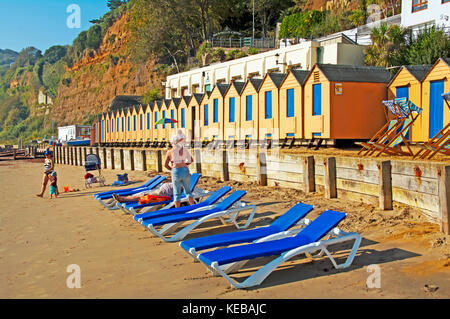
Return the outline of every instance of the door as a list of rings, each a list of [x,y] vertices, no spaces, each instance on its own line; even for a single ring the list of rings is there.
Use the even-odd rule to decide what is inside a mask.
[[[430,82],[430,104],[429,127],[429,137],[431,138],[435,136],[443,127],[443,110],[444,104],[442,95],[444,92],[444,80],[434,81]]]
[[[313,87],[313,115],[322,115],[321,104],[321,84],[314,84]]]
[[[192,139],[195,140],[196,135],[195,131],[196,133],[196,128],[195,124],[196,122],[195,113],[196,115],[195,110],[196,110],[195,106],[191,108],[192,115],[191,116],[192,124],[191,128],[192,126]]]

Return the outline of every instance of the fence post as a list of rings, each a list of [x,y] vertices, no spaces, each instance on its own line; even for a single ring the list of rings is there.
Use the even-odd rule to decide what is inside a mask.
[[[337,198],[337,194],[336,173],[336,158],[334,157],[328,157],[324,163],[325,169],[325,178],[324,182],[325,190],[325,198],[331,199],[332,198]]]
[[[74,149],[74,165],[77,166],[78,166],[78,151],[76,147]]]
[[[123,149],[121,149],[119,150],[120,158],[120,170],[124,170],[124,154]]]
[[[392,186],[391,167],[391,161],[383,161],[378,165],[379,173],[379,205],[380,209],[385,210],[392,210],[393,208]]]
[[[82,153],[82,149],[80,146],[79,151],[79,165],[82,166],[83,166],[84,158],[83,160]]]
[[[130,165],[130,169],[133,171],[135,170],[134,155],[134,150],[132,149],[129,150]]]
[[[267,186],[267,164],[266,153],[264,152],[258,152],[257,155],[257,172],[258,184],[261,186]]]
[[[196,173],[201,174],[201,169],[202,171],[201,164],[201,151],[200,149],[196,149],[194,150],[195,158],[195,167]]]
[[[224,149],[222,151],[222,177],[223,181],[229,181],[229,177],[228,162],[227,151],[228,150]]]
[[[439,201],[440,205],[441,225],[441,231],[446,234],[450,234],[450,222],[449,218],[450,206],[450,166],[443,166],[440,171],[439,182]]]
[[[142,164],[142,169],[143,171],[147,171],[146,155],[146,151],[145,150],[141,150]]]
[[[161,172],[163,171],[162,158],[162,152],[160,149],[155,152],[157,153],[156,160],[156,168],[157,172]]]
[[[305,158],[304,163],[304,168],[303,175],[305,188],[305,192],[309,193],[310,192],[315,192],[315,169],[314,156],[309,156]]]
[[[102,148],[103,162],[103,168],[106,169],[107,167],[107,159],[106,148]]]

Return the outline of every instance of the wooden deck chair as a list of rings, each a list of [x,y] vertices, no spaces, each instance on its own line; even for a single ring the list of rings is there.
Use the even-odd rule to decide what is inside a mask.
[[[420,147],[420,150],[415,154],[413,158],[427,159],[431,159],[438,153],[442,153],[446,155],[450,155],[450,123],[446,123],[448,124],[442,128],[435,136],[428,141],[424,143],[417,143],[416,145]],[[450,110],[450,102],[449,104],[450,96],[450,92],[442,94],[444,100],[449,108]]]
[[[397,129],[389,134],[386,140],[381,144],[373,142],[374,150],[370,151],[368,155],[372,155],[377,151],[376,157],[380,156],[383,152],[389,155],[399,155],[414,156],[408,141],[406,137],[410,129],[421,113],[422,109],[414,104],[406,98],[395,98],[392,103],[396,106],[396,115],[404,119],[401,128]],[[401,145],[402,141],[408,150],[403,152]]]
[[[376,142],[379,146],[385,144],[395,136],[397,131],[401,128],[404,123],[406,116],[401,111],[396,103],[392,100],[382,101],[382,102],[385,107],[384,109],[386,117],[387,122],[374,136],[370,141],[357,143],[356,144],[364,147],[357,153],[363,156],[372,155],[375,150],[377,149],[374,145]],[[390,114],[391,114],[396,118],[390,120]]]

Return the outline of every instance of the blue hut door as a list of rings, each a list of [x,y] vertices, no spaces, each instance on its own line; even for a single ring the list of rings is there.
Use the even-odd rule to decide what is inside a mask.
[[[429,135],[430,138],[434,137],[443,127],[443,113],[444,109],[443,100],[442,94],[444,93],[444,83],[443,79],[438,81],[434,81],[430,82],[430,102]]]
[[[321,105],[321,84],[314,84],[313,87],[313,115],[320,115],[322,114]]]
[[[401,87],[397,87],[396,90],[396,98],[404,98],[409,99],[409,87],[407,86],[403,86]],[[410,130],[409,129],[407,133],[405,136],[406,139],[409,140],[410,132]]]

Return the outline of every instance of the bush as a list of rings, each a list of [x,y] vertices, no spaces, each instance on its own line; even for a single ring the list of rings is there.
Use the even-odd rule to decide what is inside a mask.
[[[446,58],[450,56],[450,38],[442,31],[434,27],[422,30],[414,37],[409,42],[405,52],[405,59],[407,64],[433,64],[439,57]]]
[[[90,48],[95,50],[99,48],[102,42],[102,30],[101,26],[97,25],[94,25],[89,29],[87,33],[86,44],[87,48]]]
[[[161,98],[161,96],[160,92],[158,88],[153,88],[145,93],[142,99],[142,103],[144,104],[148,104],[155,101]]]
[[[311,11],[307,11],[287,16],[283,20],[280,27],[279,39],[296,37],[305,38],[310,37],[313,26],[322,23],[325,17],[325,13],[320,11],[313,10]]]
[[[258,48],[252,48],[254,47],[248,49],[248,54],[251,55],[258,54],[260,53]]]

